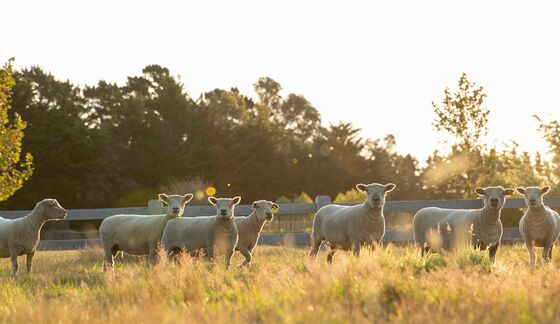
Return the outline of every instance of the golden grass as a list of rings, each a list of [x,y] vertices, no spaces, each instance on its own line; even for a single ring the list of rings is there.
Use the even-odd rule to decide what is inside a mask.
[[[373,252],[365,251],[359,259],[348,253],[338,253],[332,265],[326,264],[324,252],[316,261],[308,259],[306,249],[274,247],[257,247],[251,268],[226,270],[222,262],[215,264],[184,257],[181,266],[165,262],[153,268],[134,258],[117,259],[115,271],[104,275],[100,268],[101,250],[91,250],[64,252],[37,252],[34,264],[34,273],[29,276],[23,273],[11,279],[9,259],[2,259],[0,263],[0,321],[5,322],[118,322],[133,323],[252,322],[340,323],[345,322],[461,322],[481,323],[508,322],[537,322],[548,323],[560,321],[560,258],[555,257],[552,265],[540,265],[534,270],[528,266],[526,249],[520,245],[508,246],[500,249],[496,265],[489,264],[487,253],[464,251],[454,254],[432,254],[424,260],[412,246],[399,247],[391,245]],[[241,263],[242,257],[236,254],[235,263]]]

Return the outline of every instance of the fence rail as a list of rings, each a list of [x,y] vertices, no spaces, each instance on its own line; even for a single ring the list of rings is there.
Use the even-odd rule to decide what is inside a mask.
[[[100,246],[97,229],[101,221],[109,216],[117,214],[140,214],[144,215],[165,213],[166,209],[156,200],[151,200],[146,207],[87,209],[69,209],[66,221],[48,222],[41,234],[41,241],[38,248],[42,250],[68,250]],[[482,199],[471,199],[469,200],[428,200],[406,201],[387,201],[384,208],[385,212],[415,212],[424,207],[435,207],[459,209],[471,209],[483,207]],[[305,215],[314,213],[323,206],[331,203],[329,196],[317,196],[314,203],[294,204],[280,204],[279,215]],[[307,245],[309,241],[309,233],[302,232],[298,233],[270,234],[261,235],[260,244],[271,245]],[[394,229],[388,228],[386,232],[385,241],[399,243],[412,241],[412,233],[410,229]],[[215,213],[214,206],[186,206],[184,217],[211,215]],[[517,228],[504,228],[504,242],[515,242],[521,239]],[[0,211],[0,217],[11,219],[22,217],[30,213],[29,209],[18,211]],[[507,200],[504,208],[525,208],[524,198],[516,198]],[[247,216],[252,210],[251,205],[238,205],[235,210],[236,216]],[[560,208],[560,197],[544,197],[545,204],[553,208]],[[359,203],[341,203],[341,205],[355,205]],[[79,230],[71,229],[74,227]]]

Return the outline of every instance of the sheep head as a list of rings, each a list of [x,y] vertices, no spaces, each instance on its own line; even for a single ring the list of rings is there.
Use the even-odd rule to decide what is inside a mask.
[[[391,191],[395,189],[396,185],[392,183],[389,183],[385,185],[376,183],[365,185],[367,184],[357,184],[356,188],[367,195],[367,200],[366,198],[365,204],[369,206],[370,208],[379,209],[383,207],[385,202],[386,193]]]
[[[271,221],[273,218],[273,213],[279,209],[279,208],[277,204],[270,201],[263,200],[260,200],[253,202],[252,207],[255,211],[258,219],[260,220]]]
[[[48,220],[62,220],[66,218],[67,212],[58,202],[56,199],[47,198],[41,201],[37,204],[36,208],[41,208],[42,215],[43,219]]]
[[[499,210],[504,206],[506,200],[506,196],[512,195],[514,192],[514,190],[509,188],[504,188],[500,186],[491,186],[493,187],[479,188],[475,189],[475,192],[480,196],[484,197],[484,203],[485,207],[487,207]]]
[[[240,202],[241,198],[239,196],[232,198],[221,198],[209,197],[208,200],[212,205],[214,205],[217,211],[218,218],[227,219],[233,219],[234,215],[234,207]]]
[[[188,193],[184,195],[168,195],[163,193],[158,195],[160,201],[168,206],[167,215],[171,216],[175,218],[181,217],[184,212],[184,208],[187,203],[193,198],[193,194]]]
[[[528,207],[539,207],[543,205],[543,197],[550,189],[549,185],[541,188],[537,187],[525,187],[527,188],[519,187],[516,188],[517,192],[524,195],[525,202]]]

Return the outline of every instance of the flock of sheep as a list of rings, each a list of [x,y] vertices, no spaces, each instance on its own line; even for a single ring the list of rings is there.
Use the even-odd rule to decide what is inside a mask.
[[[216,215],[196,217],[182,217],[186,204],[193,198],[193,194],[179,195],[159,194],[160,201],[167,205],[167,213],[163,215],[115,215],[104,219],[99,229],[104,252],[103,271],[113,269],[115,256],[120,252],[136,255],[147,255],[152,264],[158,263],[158,248],[160,244],[170,259],[175,260],[183,251],[195,256],[201,254],[212,260],[219,255],[225,256],[226,266],[230,266],[233,253],[237,250],[246,258],[241,266],[251,264],[253,251],[265,222],[273,219],[273,213],[279,209],[278,204],[265,200],[255,201],[252,205],[253,210],[247,217],[234,217],[234,210],[241,198],[207,198],[216,209]],[[500,215],[507,196],[512,195],[514,190],[496,186],[476,189],[476,193],[484,198],[484,207],[472,210],[429,207],[418,211],[413,220],[414,242],[420,246],[423,257],[426,251],[443,249],[451,250],[462,245],[470,245],[483,250],[488,249],[490,260],[494,262],[503,231]],[[391,183],[385,185],[374,183],[369,185],[359,184],[355,187],[368,196],[363,203],[355,206],[328,205],[320,208],[314,217],[309,255],[315,258],[322,243],[327,246],[327,260],[330,264],[337,250],[351,250],[358,257],[363,246],[373,248],[381,242],[385,233],[385,221],[383,211],[386,195],[397,186]],[[18,271],[17,256],[27,255],[27,272],[31,272],[32,260],[39,241],[40,229],[46,221],[65,219],[67,212],[54,198],[41,200],[29,215],[13,220],[0,218],[0,257],[10,257],[14,277]],[[536,261],[534,247],[543,247],[543,260],[549,262],[552,257],[552,248],[560,234],[560,215],[543,204],[543,196],[549,191],[549,187],[517,187],[517,191],[525,197],[527,209],[519,223],[519,230],[529,252],[531,265],[535,267]]]

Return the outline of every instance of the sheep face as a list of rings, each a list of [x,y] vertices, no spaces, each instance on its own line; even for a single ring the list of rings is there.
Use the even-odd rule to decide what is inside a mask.
[[[258,219],[261,220],[271,221],[273,218],[273,212],[274,210],[278,210],[279,208],[277,204],[269,201],[264,200],[261,200],[253,202],[252,207],[255,211]]]
[[[240,202],[241,198],[239,196],[232,198],[221,198],[209,197],[208,200],[210,203],[216,207],[217,213],[218,218],[225,219],[233,219],[234,215],[234,207]]]
[[[42,210],[42,214],[44,219],[49,220],[61,220],[66,218],[67,212],[58,202],[56,199],[45,199],[38,203],[38,204]]]
[[[514,190],[509,188],[504,188],[500,186],[496,186],[494,187],[478,188],[474,190],[477,194],[484,197],[484,203],[485,207],[489,207],[498,210],[502,208],[506,200],[506,196],[508,196],[514,193]]]
[[[193,194],[189,194],[182,195],[175,195],[159,194],[158,196],[160,201],[168,206],[167,215],[171,216],[175,218],[181,217],[182,213],[183,215],[185,205],[193,198]]]
[[[372,183],[367,185],[361,184],[356,185],[356,188],[363,193],[367,194],[367,198],[365,203],[371,208],[378,209],[382,208],[385,202],[386,193],[392,191],[396,186],[395,184],[389,183],[385,185],[376,183]]]
[[[524,195],[525,202],[528,207],[539,207],[543,205],[543,196],[549,191],[550,187],[546,186],[541,188],[537,187],[525,187],[527,188],[518,187],[516,188],[517,192]]]

